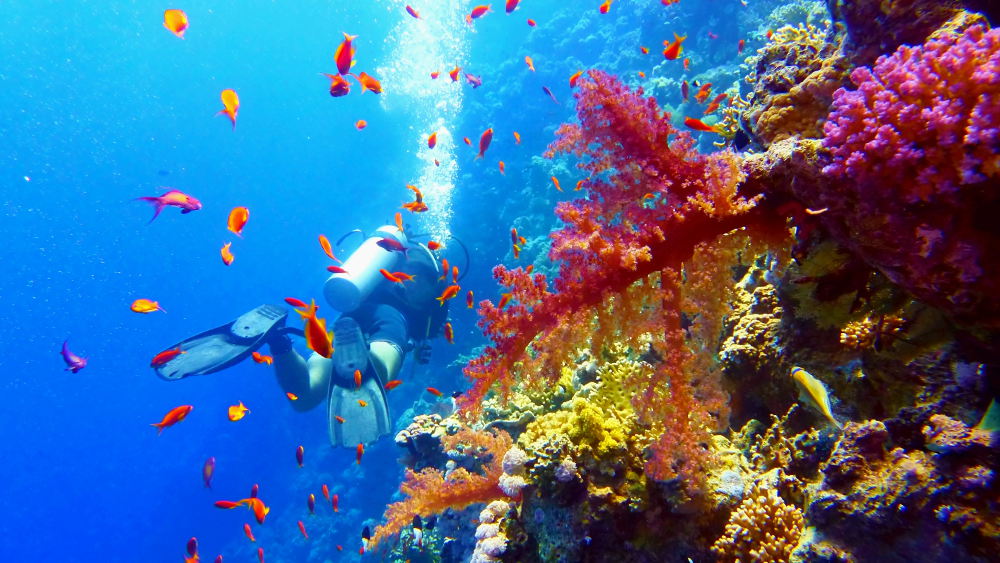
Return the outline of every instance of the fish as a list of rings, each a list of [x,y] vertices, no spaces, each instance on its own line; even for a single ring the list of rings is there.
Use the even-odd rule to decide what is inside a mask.
[[[817,406],[824,416],[838,428],[842,427],[841,423],[834,418],[832,411],[829,392],[826,386],[817,378],[805,370],[797,366],[791,368],[790,375],[816,406]]]
[[[453,328],[450,322],[446,322],[443,329],[443,333],[446,340],[449,344],[454,344],[454,333]]]
[[[235,129],[237,117],[240,105],[237,93],[231,89],[223,89],[220,95],[221,100],[224,106],[223,109],[216,113],[216,115],[224,114],[228,116],[231,121],[233,130]]]
[[[519,257],[521,250],[521,246],[517,244],[513,244],[515,245],[512,245],[512,251],[514,259],[519,259]]]
[[[684,60],[683,58],[683,69],[688,72],[690,65],[690,60],[689,58],[685,58]]]
[[[477,88],[482,85],[482,80],[480,76],[477,76],[470,73],[465,73],[465,77],[467,81],[473,88],[473,89]]]
[[[439,77],[440,73],[440,71],[434,71],[430,73],[430,77],[433,79],[437,79]]]
[[[176,348],[163,351],[154,356],[150,364],[151,367],[156,367],[165,364],[179,355],[187,352],[181,350],[179,344]]]
[[[335,256],[333,252],[332,247],[329,240],[322,234],[318,236],[319,242],[325,254],[330,258],[336,262],[341,263],[343,262]]]
[[[307,507],[311,515],[315,515],[315,494],[310,493],[307,499]]]
[[[433,387],[428,387],[427,386],[426,391],[433,395],[437,397],[442,397],[443,393],[439,390]]]
[[[434,298],[440,302],[441,306],[443,306],[445,301],[454,298],[458,293],[460,286],[456,285],[450,285],[445,289],[439,297]]]
[[[327,331],[325,319],[317,318],[316,313],[318,308],[313,301],[307,311],[297,311],[301,318],[305,320],[305,327],[304,331],[306,339],[307,347],[323,357],[330,358],[333,352],[333,332]]]
[[[534,27],[537,25],[535,21],[535,20],[529,18],[528,20],[527,18],[527,25],[531,26],[529,27]]]
[[[429,149],[431,149],[435,148],[437,141],[437,132],[434,132],[428,136],[427,141],[427,145]]]
[[[252,485],[250,494],[250,498],[255,498],[258,496],[259,488],[259,484],[255,483],[256,484]]]
[[[355,76],[362,88],[362,93],[369,90],[375,94],[380,94],[383,90],[380,82],[375,78],[363,72],[362,72]]]
[[[158,428],[158,435],[162,434],[163,429],[173,425],[185,419],[194,407],[191,405],[181,405],[170,410],[159,423],[153,423],[150,425]]]
[[[688,101],[689,93],[689,86],[687,81],[683,79],[681,87],[682,101]]]
[[[516,9],[518,5],[520,0],[506,0],[505,5],[505,10],[507,14],[512,13]]]
[[[723,93],[718,95],[706,108],[703,115],[708,115],[714,112],[719,108],[722,101],[724,101],[728,94]]]
[[[362,382],[362,374],[360,370],[356,369],[353,374],[354,380],[356,387],[356,389],[360,389]]]
[[[412,522],[413,536],[417,542],[418,548],[422,548],[423,524],[419,514],[414,516]]]
[[[346,420],[342,417],[338,415],[334,417],[337,422],[341,424],[343,424],[345,421]]]
[[[293,401],[298,400],[298,396],[293,393],[289,392],[286,392],[286,396],[289,400]]]
[[[405,9],[406,9],[407,13],[416,19],[421,19],[421,18],[418,12],[413,8],[409,5],[406,5]]]
[[[360,399],[357,401],[360,407],[367,407],[368,405],[369,404],[365,401]]]
[[[436,251],[444,246],[442,244],[432,240],[430,240],[427,244],[428,249],[432,251]]]
[[[463,137],[463,142],[468,145],[470,146],[472,145],[472,141],[467,137]]]
[[[185,12],[179,9],[167,9],[164,13],[164,19],[163,26],[180,39],[184,39],[184,34],[189,26],[188,18]]]
[[[451,271],[452,275],[453,283],[458,285],[459,272],[458,267],[453,265]]]
[[[344,76],[325,73],[321,73],[325,76],[328,77],[331,81],[329,92],[332,97],[341,97],[350,93],[350,83]]]
[[[683,49],[682,44],[687,36],[682,37],[675,33],[674,34],[674,41],[672,42],[665,40],[664,42],[665,48],[663,52],[664,57],[668,60],[676,60],[682,51]]]
[[[644,46],[640,46],[640,51],[643,55],[647,55],[649,53],[649,49],[648,48]]]
[[[161,196],[148,196],[136,198],[137,200],[149,202],[154,208],[154,214],[149,223],[156,219],[165,206],[171,206],[178,207],[183,215],[201,209],[202,205],[199,200],[190,195],[175,189],[170,189]]]
[[[450,268],[449,267],[447,258],[443,258],[441,262],[441,267],[442,275],[437,279],[444,280],[447,276],[447,274]]]
[[[612,1],[613,0],[605,0],[599,7],[599,13],[604,14],[610,13],[609,12],[610,8]]]
[[[699,119],[688,117],[684,117],[684,125],[696,131],[709,132],[721,134],[721,131],[718,127],[706,124]]]
[[[363,443],[359,443],[356,448],[356,463],[360,465],[364,452],[364,445]]]
[[[324,483],[321,488],[322,493],[324,497],[329,503],[331,499],[328,486]]]
[[[466,302],[467,308],[472,309],[474,304],[473,295],[473,290],[468,290],[466,298]]]
[[[513,135],[515,139],[516,144],[518,144],[518,146],[521,142],[521,137],[518,131],[513,131]]]
[[[387,280],[394,283],[402,283],[402,280],[391,273],[384,269],[379,269],[379,273]]]
[[[249,216],[249,210],[245,207],[239,206],[232,209],[228,217],[227,226],[228,230],[242,238],[242,231],[248,220]]]
[[[559,104],[559,102],[550,89],[546,86],[542,86],[542,89],[545,94],[547,94],[554,103]]]
[[[766,39],[769,40],[772,38],[774,32],[772,29],[768,29],[765,34]]]
[[[384,237],[375,243],[380,247],[389,252],[402,252],[406,256],[409,249],[401,244],[400,242],[392,238]]]
[[[211,482],[214,474],[216,463],[215,457],[210,457],[203,463],[202,474],[203,480],[205,488],[211,489]]]
[[[326,268],[328,272],[335,273],[347,273],[347,270],[342,267],[334,265],[331,265]]]
[[[229,501],[225,500],[218,500],[220,501],[215,501],[214,506],[221,509],[232,509],[242,505],[240,502]]]
[[[258,547],[257,554],[259,562],[260,563],[264,563],[265,561],[264,555],[264,551],[263,547]]]
[[[570,76],[569,81],[569,86],[572,88],[576,86],[577,82],[582,74],[583,72],[582,70],[578,70],[577,72]]]
[[[404,232],[404,227],[401,213],[397,212],[394,215],[395,224],[400,232]]]
[[[524,60],[528,67],[532,72],[535,72],[535,69],[532,57],[528,56],[525,56]]]
[[[228,407],[228,416],[229,420],[234,422],[240,420],[245,417],[246,413],[251,411],[240,401],[237,405],[233,405]]]
[[[245,523],[243,529],[246,536],[251,542],[256,542],[254,535],[253,535],[251,527],[249,523]]]
[[[220,256],[224,264],[227,266],[231,265],[233,262],[235,257],[231,251],[231,243],[227,241],[220,250]]]
[[[68,340],[65,340],[62,346],[61,353],[63,360],[67,366],[65,370],[75,374],[86,367],[88,360],[87,358],[79,356],[70,351],[68,347]]]
[[[398,380],[394,380],[388,381],[384,386],[385,391],[389,391],[397,387],[401,384],[402,384],[402,381],[397,379]]]
[[[473,20],[481,17],[487,13],[491,12],[491,5],[481,5],[475,6],[472,10],[466,17],[466,23],[471,25]]]
[[[738,45],[737,50],[738,54],[742,54],[743,51],[745,46],[745,40],[741,38],[738,42]]]
[[[297,308],[306,308],[310,306],[302,301],[296,298],[292,297],[287,297],[283,300],[288,304]]]
[[[493,134],[493,129],[488,127],[482,134],[479,141],[479,150],[477,158],[483,158],[486,150],[487,150],[491,142]]]
[[[334,54],[334,58],[338,71],[340,75],[345,75],[349,73],[352,65],[352,59],[354,52],[352,42],[357,36],[343,32],[344,38],[343,42],[337,47]]]
[[[584,182],[587,180],[583,179],[580,179],[582,180],[578,180],[574,188],[574,191],[580,191],[583,187]]]
[[[295,455],[298,466],[302,468],[304,464],[304,448],[301,444],[296,449]]]
[[[497,309],[502,309],[509,302],[512,297],[512,294],[508,292],[509,293],[502,293],[501,298],[497,306]]]
[[[505,175],[505,164],[503,160],[499,160],[501,161],[498,161],[498,166],[499,172],[503,175]]]
[[[449,71],[449,77],[451,78],[452,82],[456,82],[458,81],[460,70],[461,72],[461,67],[456,66],[453,70]]]
[[[639,77],[640,78],[644,79],[646,78],[646,74],[642,71],[638,71],[637,74]]]
[[[712,83],[706,83],[701,85],[700,86],[698,91],[694,96],[696,101],[700,104],[705,102],[711,93]]]
[[[367,126],[367,122],[364,120],[358,120],[355,124],[356,129],[360,131],[361,130],[365,129]]]
[[[299,530],[305,539],[308,540],[309,536],[306,531],[304,524],[300,519],[297,523]]]
[[[255,518],[259,524],[263,524],[266,516],[269,512],[270,508],[265,505],[262,500],[257,497],[252,497],[245,499],[241,499],[240,504],[246,504],[250,510],[254,513]]]
[[[187,541],[186,547],[188,555],[192,557],[196,557],[198,552],[198,541],[196,537],[192,537]]]
[[[409,274],[405,272],[392,272],[391,274],[402,282],[406,282],[407,281],[412,282],[415,280],[415,276]]]
[[[713,31],[708,31],[707,36],[708,38],[713,40],[718,38],[718,35],[712,32]]]
[[[562,192],[558,178],[554,176],[551,176],[551,180],[556,190]]]
[[[215,563],[223,563],[223,557],[220,553],[220,555],[218,555],[214,562]]]
[[[337,494],[333,494],[332,497],[332,506],[333,510],[335,513],[339,512],[339,495]]]

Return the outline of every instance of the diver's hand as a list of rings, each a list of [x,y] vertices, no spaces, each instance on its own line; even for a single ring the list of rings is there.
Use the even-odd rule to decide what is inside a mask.
[[[414,345],[414,359],[419,364],[425,364],[429,363],[431,354],[431,346],[425,342]]]
[[[272,356],[277,356],[286,354],[293,349],[291,338],[283,331],[277,329],[267,340],[270,350]]]

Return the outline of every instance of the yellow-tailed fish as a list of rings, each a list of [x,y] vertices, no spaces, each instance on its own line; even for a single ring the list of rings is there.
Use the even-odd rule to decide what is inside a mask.
[[[807,395],[823,414],[827,418],[835,425],[839,428],[843,425],[835,419],[832,412],[829,392],[823,382],[802,368],[795,366],[791,370],[790,375]]]

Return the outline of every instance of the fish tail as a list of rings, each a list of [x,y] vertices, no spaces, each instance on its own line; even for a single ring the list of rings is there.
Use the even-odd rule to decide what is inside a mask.
[[[163,433],[162,432],[164,427],[161,423],[152,423],[151,426],[159,428],[158,429],[158,436]]]
[[[151,204],[154,208],[154,214],[149,223],[156,219],[162,210],[165,205],[160,197],[141,197],[136,199],[140,200],[145,201]]]

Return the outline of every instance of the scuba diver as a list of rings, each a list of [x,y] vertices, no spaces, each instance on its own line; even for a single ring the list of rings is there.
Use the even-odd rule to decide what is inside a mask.
[[[277,380],[283,391],[298,397],[290,405],[299,412],[311,410],[326,399],[328,432],[332,445],[355,448],[359,443],[372,443],[391,431],[391,426],[384,385],[396,378],[407,352],[413,351],[417,363],[426,363],[431,352],[426,340],[442,333],[448,314],[448,303],[436,300],[450,281],[442,274],[437,258],[424,244],[410,242],[402,231],[392,226],[383,226],[365,240],[342,264],[343,272],[334,273],[325,281],[324,296],[330,306],[341,313],[333,324],[333,353],[329,359],[314,352],[306,359],[294,349],[290,334],[302,335],[302,330],[284,327],[288,312],[284,307],[262,305],[227,324],[196,335],[170,348],[181,351],[164,363],[153,366],[160,378],[172,380],[219,371],[241,362],[266,343],[269,347]],[[403,283],[390,282],[380,271],[403,270],[414,279]],[[360,385],[354,371],[361,373]]]

